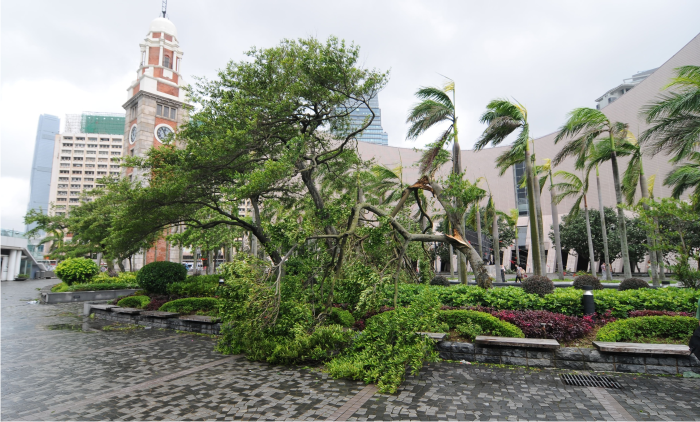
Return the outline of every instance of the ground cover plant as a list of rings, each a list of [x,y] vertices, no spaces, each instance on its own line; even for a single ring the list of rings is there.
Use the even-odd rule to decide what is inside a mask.
[[[683,316],[644,316],[619,320],[606,325],[598,331],[597,340],[601,341],[616,342],[643,342],[648,339],[665,338],[685,340],[686,345],[693,332],[698,326],[698,321],[696,318]]]
[[[169,295],[184,297],[211,297],[216,296],[219,286],[219,275],[200,275],[187,277],[185,280],[168,284],[166,290]]]
[[[447,324],[449,329],[455,329],[462,334],[464,333],[473,338],[475,333],[498,336],[522,338],[525,336],[522,330],[510,322],[505,322],[495,317],[488,313],[469,310],[441,310],[437,316],[438,321]]]
[[[175,312],[185,315],[197,313],[198,314],[214,316],[218,315],[220,302],[217,298],[208,298],[183,298],[167,302],[159,308],[160,311],[169,312]]]
[[[125,297],[121,299],[116,304],[121,307],[132,308],[143,308],[147,306],[150,302],[150,297],[142,295],[135,296],[131,296]]]

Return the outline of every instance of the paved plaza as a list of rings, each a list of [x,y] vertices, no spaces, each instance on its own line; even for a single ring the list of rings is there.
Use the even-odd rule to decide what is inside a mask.
[[[39,298],[37,289],[49,285],[48,281],[2,282],[2,386],[1,417],[5,420],[425,420],[700,420],[700,379],[611,374],[623,386],[622,390],[567,386],[560,380],[561,371],[506,368],[445,362],[427,365],[418,376],[409,377],[396,395],[379,394],[374,387],[353,380],[333,380],[318,368],[275,366],[247,361],[243,356],[225,356],[214,351],[215,338],[153,329],[121,329],[82,316],[82,303],[43,305],[26,303]]]

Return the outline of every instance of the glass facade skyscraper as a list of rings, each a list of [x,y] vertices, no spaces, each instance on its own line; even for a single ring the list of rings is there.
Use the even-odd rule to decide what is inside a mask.
[[[368,128],[358,135],[357,138],[360,141],[383,145],[388,145],[388,134],[383,131],[381,120],[381,108],[380,110],[377,95],[369,101],[371,109],[375,114],[374,119]],[[356,128],[362,126],[366,118],[371,117],[370,109],[363,105],[354,110],[350,115],[352,128]]]
[[[59,131],[60,120],[58,117],[46,114],[41,114],[39,120],[35,143],[30,182],[30,198],[27,211],[34,209],[41,209],[44,213],[48,213],[50,188],[52,169],[55,138]],[[26,230],[30,230],[34,225],[26,226]]]

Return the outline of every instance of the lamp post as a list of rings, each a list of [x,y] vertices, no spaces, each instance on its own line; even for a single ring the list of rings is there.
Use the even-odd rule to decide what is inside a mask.
[[[595,306],[594,297],[592,292],[593,288],[592,286],[583,286],[584,293],[582,298],[582,302],[584,311],[584,316],[589,315],[593,316],[595,313]]]

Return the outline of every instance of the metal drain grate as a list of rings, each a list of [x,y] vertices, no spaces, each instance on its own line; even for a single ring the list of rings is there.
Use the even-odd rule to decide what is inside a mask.
[[[561,377],[562,381],[567,385],[594,387],[612,388],[621,389],[622,387],[619,383],[615,381],[608,377],[596,376],[573,375],[569,374],[562,374]]]

